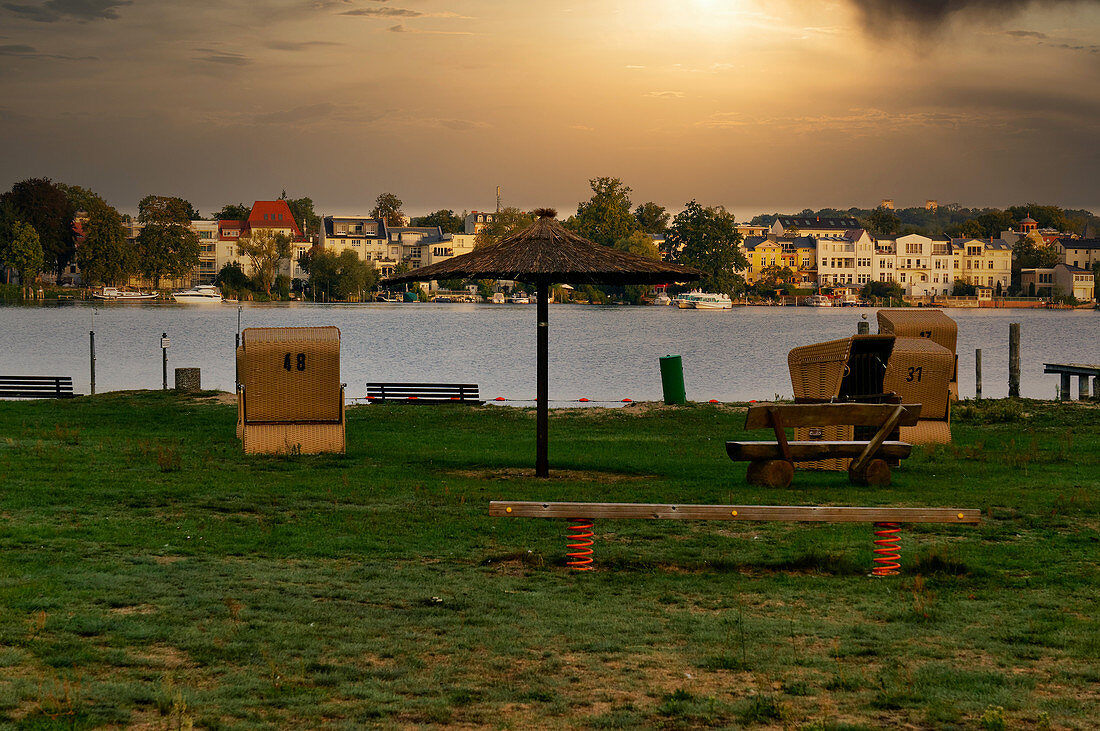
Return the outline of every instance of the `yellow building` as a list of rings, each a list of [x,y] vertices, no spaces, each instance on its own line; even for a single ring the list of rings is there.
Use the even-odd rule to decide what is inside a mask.
[[[1003,293],[1011,283],[1012,247],[1002,239],[990,239],[956,238],[951,240],[953,260],[954,279],[973,285],[985,287],[996,290],[998,286]]]
[[[784,238],[773,235],[748,237],[744,240],[742,246],[750,267],[743,273],[749,285],[755,284],[762,276],[762,272],[769,267],[789,268],[795,273],[794,286],[801,288],[813,287],[817,280],[815,240],[809,236],[791,237]]]

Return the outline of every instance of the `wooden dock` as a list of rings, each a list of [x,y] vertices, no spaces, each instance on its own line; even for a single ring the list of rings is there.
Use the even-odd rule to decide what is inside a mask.
[[[1060,375],[1059,400],[1070,400],[1071,377],[1078,376],[1078,400],[1088,400],[1092,394],[1100,396],[1100,365],[1093,364],[1055,363],[1044,363],[1044,373]],[[1090,394],[1090,377],[1092,381],[1092,386]]]

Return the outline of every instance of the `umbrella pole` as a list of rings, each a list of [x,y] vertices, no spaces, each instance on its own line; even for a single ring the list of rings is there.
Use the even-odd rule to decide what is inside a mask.
[[[537,382],[536,399],[537,403],[536,436],[536,477],[549,477],[548,458],[548,294],[549,284],[544,280],[537,280]]]

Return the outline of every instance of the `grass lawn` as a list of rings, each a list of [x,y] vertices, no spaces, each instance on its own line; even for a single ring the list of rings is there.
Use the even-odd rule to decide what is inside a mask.
[[[887,489],[853,487],[842,473],[797,473],[790,489],[766,491],[745,485],[745,466],[726,459],[723,441],[743,437],[744,409],[707,405],[557,411],[551,414],[551,480],[533,478],[534,412],[510,408],[365,406],[349,409],[347,455],[245,457],[234,435],[235,408],[213,398],[134,391],[58,402],[0,403],[0,728],[188,728],[481,726],[507,728],[685,728],[703,726],[824,729],[903,728],[1097,728],[1100,704],[1100,409],[1094,404],[992,401],[957,408],[952,446],[916,450]],[[559,521],[488,518],[490,499],[975,507],[984,511],[981,526],[905,526],[901,577],[870,579],[872,528],[866,525],[597,520],[596,573],[564,568],[565,523]]]

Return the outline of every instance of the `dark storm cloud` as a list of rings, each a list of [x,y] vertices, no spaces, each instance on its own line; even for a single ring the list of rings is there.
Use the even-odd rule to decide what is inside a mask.
[[[195,57],[195,60],[227,65],[245,66],[251,63],[251,59],[241,54],[221,51],[207,48],[200,48],[196,50],[209,55]]]
[[[95,57],[88,56],[78,57],[44,53],[40,52],[34,47],[28,45],[16,44],[10,44],[6,45],[0,45],[0,56],[5,56],[21,58],[39,58],[71,61],[94,60]]]
[[[397,8],[366,8],[350,10],[339,14],[341,15],[352,16],[379,17],[419,17],[423,15],[421,12],[412,10]]]
[[[927,30],[935,29],[943,24],[954,14],[965,11],[978,17],[995,18],[1005,18],[1018,13],[1030,7],[1077,4],[1100,5],[1100,0],[887,0],[848,0],[861,14],[868,31],[890,31],[901,25],[911,25]]]
[[[131,5],[133,0],[47,0],[47,2],[38,4],[3,3],[2,7],[11,13],[33,21],[47,23],[56,22],[66,19],[74,19],[81,22],[119,18],[117,8]]]
[[[268,49],[293,52],[304,51],[317,47],[334,46],[343,45],[337,42],[325,41],[268,41],[264,44]]]

